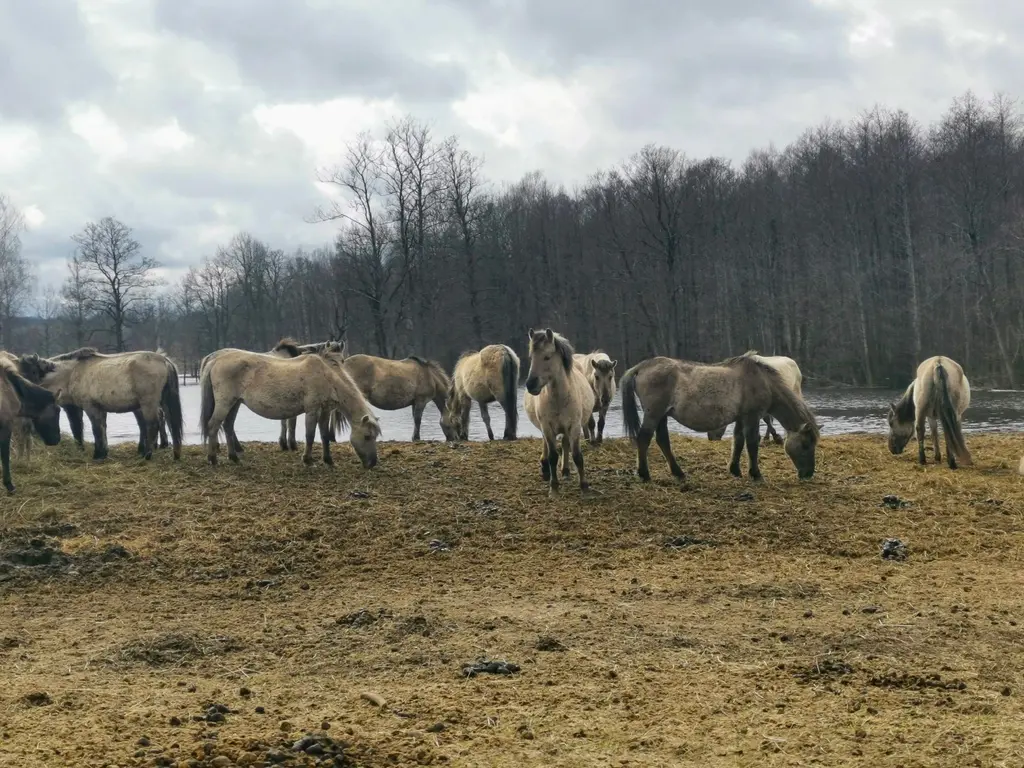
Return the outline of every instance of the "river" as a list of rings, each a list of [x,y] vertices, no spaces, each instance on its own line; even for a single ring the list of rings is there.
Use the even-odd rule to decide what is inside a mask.
[[[818,418],[823,434],[834,435],[860,432],[883,433],[888,429],[885,420],[888,404],[899,398],[900,391],[877,389],[820,389],[804,391],[805,398]],[[1009,432],[1024,431],[1024,391],[987,390],[972,392],[972,402],[965,414],[965,432]],[[236,422],[236,431],[242,441],[278,441],[279,422],[263,419],[242,406]],[[411,408],[398,411],[375,411],[381,422],[383,441],[409,441],[412,433]],[[192,382],[180,389],[185,421],[185,442],[192,445],[200,443],[198,426],[200,395],[199,387]],[[108,419],[108,439],[111,443],[138,440],[138,430],[133,414],[109,414]],[[420,434],[424,440],[443,440],[439,422],[439,413],[431,403],[424,413]],[[617,396],[608,414],[605,437],[617,437],[623,435],[620,404]],[[520,417],[518,435],[536,437],[540,434],[527,419],[522,407],[525,388],[519,390]],[[471,415],[470,440],[486,440],[486,433],[475,404]],[[504,425],[504,415],[499,405],[491,404],[490,409],[493,431],[500,438]],[[669,419],[670,431],[692,435],[697,434]],[[300,419],[298,433],[301,444],[303,427]],[[86,423],[86,437],[92,435]],[[61,419],[66,432],[66,419]]]

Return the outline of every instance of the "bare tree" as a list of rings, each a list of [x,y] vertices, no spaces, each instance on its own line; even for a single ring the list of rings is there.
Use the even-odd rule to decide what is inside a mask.
[[[147,299],[149,290],[158,284],[151,274],[159,265],[156,260],[143,254],[141,244],[133,238],[131,228],[112,217],[106,217],[97,222],[91,222],[78,234],[71,237],[78,247],[77,257],[88,308],[106,318],[109,323],[117,352],[125,350],[125,332],[140,304]]]
[[[0,195],[0,343],[7,348],[11,346],[11,321],[24,306],[32,294],[33,276],[28,264],[21,252],[21,243],[20,234],[26,227],[24,216],[5,195]]]
[[[42,323],[43,334],[41,348],[42,355],[48,357],[55,353],[53,349],[54,333],[54,325],[61,313],[62,302],[60,290],[52,285],[47,285],[37,301],[36,306],[36,312]]]
[[[75,345],[80,348],[87,344],[95,331],[87,328],[90,319],[89,290],[81,261],[77,255],[72,255],[67,262],[68,275],[61,289],[62,304],[61,309],[61,315],[65,322],[70,325],[74,333]]]

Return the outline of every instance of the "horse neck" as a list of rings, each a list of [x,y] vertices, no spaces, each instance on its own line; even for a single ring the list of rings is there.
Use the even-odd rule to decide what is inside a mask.
[[[571,393],[571,370],[567,371],[559,365],[557,374],[552,377],[548,385],[551,389],[552,393],[557,397],[568,397]]]
[[[798,429],[806,423],[813,423],[813,417],[801,399],[783,385],[773,389],[773,401],[768,413],[776,418],[787,431],[792,431]]]
[[[58,363],[55,371],[46,374],[43,378],[45,388],[51,391],[60,388],[66,391],[70,390],[70,385],[73,374],[76,368],[76,363]]]

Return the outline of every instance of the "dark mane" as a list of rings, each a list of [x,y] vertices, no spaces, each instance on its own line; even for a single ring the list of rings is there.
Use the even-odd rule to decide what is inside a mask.
[[[0,371],[14,390],[20,401],[26,402],[31,406],[30,410],[37,411],[55,402],[54,395],[46,389],[33,383],[19,374],[15,369],[14,365],[5,360],[0,360]]]
[[[74,361],[83,360],[99,356],[99,351],[93,347],[84,347],[48,358],[52,361]]]
[[[32,353],[23,355],[18,359],[17,364],[20,374],[32,383],[40,384],[45,375],[56,370],[56,364],[46,358],[42,358],[37,354]]]
[[[573,365],[573,357],[575,353],[571,343],[564,337],[557,333],[553,333],[553,341],[555,348],[562,360],[563,366],[566,372],[571,372]]]
[[[430,365],[429,361],[419,356],[415,355],[409,355],[404,359],[414,361],[421,365],[426,367]]]
[[[276,352],[283,351],[288,353],[292,357],[298,357],[301,353],[298,343],[290,337],[284,337],[273,347],[272,352]]]
[[[899,400],[892,406],[898,423],[903,424],[911,423],[915,421],[916,410],[913,396],[914,394],[915,382],[912,382]]]

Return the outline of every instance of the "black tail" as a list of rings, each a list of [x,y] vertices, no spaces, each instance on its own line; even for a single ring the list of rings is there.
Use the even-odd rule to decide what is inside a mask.
[[[507,415],[508,425],[511,429],[511,438],[517,434],[518,416],[518,395],[519,369],[518,362],[510,351],[506,347],[502,364],[502,376],[504,392],[504,398],[502,405]]]
[[[84,447],[84,412],[82,408],[74,405],[64,405],[63,409],[67,417],[74,441],[80,447]]]
[[[625,432],[631,439],[635,440],[639,433],[641,426],[636,390],[636,376],[640,365],[638,364],[625,372],[620,382],[623,418]]]
[[[161,393],[161,405],[163,409],[166,424],[170,432],[173,446],[178,447],[182,444],[184,427],[183,422],[183,413],[180,398],[178,376],[178,371],[172,363],[167,365],[167,377]]]
[[[966,445],[959,418],[953,405],[949,391],[948,375],[940,361],[935,370],[939,388],[939,416],[943,431],[948,439],[947,451],[952,450],[956,454],[955,458],[967,467],[973,462]],[[950,466],[954,466],[953,457],[949,456]]]
[[[201,436],[204,442],[208,439],[209,435],[208,426],[209,422],[212,417],[215,407],[215,400],[211,377],[208,369],[202,373],[200,384],[201,388],[201,405],[200,428]]]

